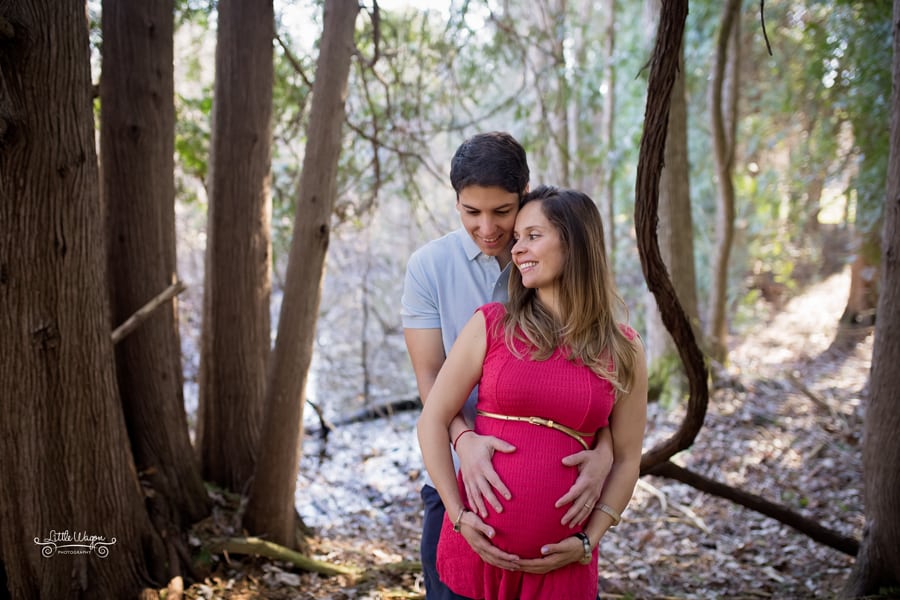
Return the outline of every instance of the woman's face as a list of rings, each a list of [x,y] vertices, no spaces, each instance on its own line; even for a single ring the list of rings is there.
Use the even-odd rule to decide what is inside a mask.
[[[565,252],[559,232],[547,219],[543,213],[540,201],[531,201],[519,210],[515,223],[513,236],[516,241],[512,249],[512,258],[520,272],[523,284],[527,288],[533,288],[548,292],[555,291],[562,273],[565,256]]]

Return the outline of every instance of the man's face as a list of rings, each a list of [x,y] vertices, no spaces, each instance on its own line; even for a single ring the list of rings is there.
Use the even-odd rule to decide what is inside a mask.
[[[469,186],[459,191],[457,206],[463,226],[484,254],[491,256],[508,256],[519,202],[518,194],[509,192],[500,187]]]

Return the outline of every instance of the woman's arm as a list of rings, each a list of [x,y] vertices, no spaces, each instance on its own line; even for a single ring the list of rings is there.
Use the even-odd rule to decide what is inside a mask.
[[[590,540],[591,548],[596,548],[605,533],[613,523],[613,517],[598,508],[603,503],[621,515],[629,502],[639,475],[646,418],[647,396],[647,374],[645,353],[639,339],[636,339],[635,373],[629,393],[617,401],[610,416],[610,429],[612,434],[614,455],[613,464],[602,493],[584,530]],[[519,561],[521,571],[535,573],[545,573],[580,560],[584,555],[583,543],[573,536],[542,548],[543,558]]]
[[[503,510],[494,490],[507,500],[512,496],[492,466],[492,458],[495,452],[511,452],[516,449],[510,444],[494,436],[482,436],[472,433],[471,425],[460,412],[449,424],[450,439],[458,440],[455,445],[467,495],[473,509],[483,516],[487,514],[486,503],[490,504],[497,513]],[[436,328],[404,328],[404,337],[416,379],[420,398],[424,406],[445,359],[441,330]],[[597,496],[601,486],[597,485]]]
[[[620,515],[629,503],[640,472],[640,465],[647,410],[647,373],[645,353],[639,338],[635,338],[636,349],[634,377],[629,393],[617,401],[610,416],[610,427],[613,439],[614,459],[611,471],[599,500],[585,530],[591,540],[592,548],[596,546],[609,527],[613,525],[613,517],[597,508],[604,503]]]
[[[486,327],[483,313],[479,310],[464,327],[450,351],[429,393],[417,426],[418,439],[426,468],[444,504],[447,514],[451,521],[462,526],[461,531],[469,544],[486,562],[502,568],[514,568],[517,557],[502,551],[490,543],[495,531],[472,512],[464,512],[465,507],[459,491],[450,449],[449,425],[460,411],[469,394],[481,377],[483,363],[486,352]]]

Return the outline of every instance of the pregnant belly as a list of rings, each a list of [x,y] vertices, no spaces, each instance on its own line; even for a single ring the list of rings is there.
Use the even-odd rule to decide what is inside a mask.
[[[485,521],[495,528],[496,534],[493,542],[497,547],[524,558],[536,558],[541,556],[540,550],[543,545],[558,542],[577,531],[559,523],[570,505],[554,508],[555,502],[568,491],[578,475],[577,468],[561,465],[562,458],[577,451],[558,437],[563,434],[550,430],[541,430],[535,426],[525,425],[527,438],[517,439],[507,430],[503,438],[516,446],[517,450],[511,454],[495,453],[492,461],[495,469],[512,494],[511,500],[501,500],[503,511],[496,514],[492,509]]]

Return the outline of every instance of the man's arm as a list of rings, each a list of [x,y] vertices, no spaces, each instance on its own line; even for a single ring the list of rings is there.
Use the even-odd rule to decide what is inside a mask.
[[[507,499],[512,496],[492,467],[491,458],[495,451],[512,452],[515,448],[506,442],[490,436],[479,436],[473,432],[463,433],[472,428],[459,413],[450,424],[449,431],[450,439],[458,441],[456,446],[460,460],[460,465],[467,496],[473,508],[483,517],[487,515],[485,500],[498,512],[502,511],[502,506],[496,496],[494,490]],[[404,328],[404,336],[416,378],[420,398],[424,404],[445,359],[441,329],[422,329]]]
[[[445,359],[441,330],[436,328],[422,329],[404,328],[404,337],[413,368],[421,401],[424,403],[433,385],[439,371]]]

